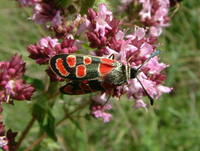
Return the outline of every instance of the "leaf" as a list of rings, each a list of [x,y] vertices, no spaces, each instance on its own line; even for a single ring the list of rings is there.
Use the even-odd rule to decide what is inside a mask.
[[[77,128],[81,131],[83,131],[79,123],[80,122],[78,122],[71,117],[69,118],[70,120],[76,127]]]
[[[95,2],[95,0],[81,0],[81,9],[80,13],[82,14],[86,14],[89,8],[92,8]]]
[[[30,77],[26,75],[23,76],[23,77],[26,82],[33,85],[36,89],[40,90],[44,90],[45,87],[42,81],[42,80],[35,78]]]
[[[32,114],[37,120],[40,126],[42,127],[46,112],[46,111],[45,107],[38,103],[35,103],[33,106],[32,110]]]
[[[55,119],[51,111],[51,109],[48,103],[47,98],[46,96],[39,96],[40,100],[36,102],[33,106],[32,110],[32,114],[37,120],[39,124],[41,129],[45,132],[46,132],[49,137],[56,141],[57,139],[55,133]]]
[[[46,116],[46,122],[47,122],[43,127],[43,128],[49,137],[56,141],[57,139],[55,133],[55,119],[51,111],[49,109],[48,112]]]
[[[56,6],[60,8],[64,8],[70,4],[71,2],[72,4],[72,0],[55,0],[55,2]]]

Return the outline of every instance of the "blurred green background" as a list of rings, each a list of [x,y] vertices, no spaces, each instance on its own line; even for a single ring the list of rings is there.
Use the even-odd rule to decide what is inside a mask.
[[[200,14],[200,2],[197,0],[190,1],[184,0],[179,10],[171,20],[171,26],[166,29],[160,40],[161,60],[170,65],[166,72],[168,78],[165,85],[175,88],[172,93],[163,95],[159,101],[156,101],[154,106],[150,108],[148,112],[142,109],[137,111],[131,107],[132,102],[126,101],[114,101],[114,106],[112,111],[113,115],[113,120],[105,125],[102,121],[93,119],[86,119],[80,116],[89,112],[88,107],[77,115],[76,121],[69,120],[55,130],[58,138],[56,143],[48,137],[43,141],[33,151],[38,151],[100,151],[183,151],[200,151],[200,72]],[[27,75],[37,78],[45,79],[42,68],[46,68],[35,64],[33,60],[29,59],[26,50],[26,45],[37,42],[43,36],[49,35],[43,31],[41,27],[32,23],[27,17],[30,12],[26,9],[18,7],[14,1],[0,0],[0,61],[9,59],[13,54],[18,53],[22,54],[25,61],[27,61]],[[5,105],[4,114],[6,126],[16,131],[21,132],[29,121],[31,117],[31,110],[32,102],[16,102],[14,106]],[[76,97],[66,97],[64,102],[58,100],[52,110],[56,120],[61,118],[63,114],[60,109],[63,103],[69,106],[76,106],[78,101]],[[24,149],[38,137],[39,126],[36,122],[30,133],[26,138],[22,145],[20,150]]]

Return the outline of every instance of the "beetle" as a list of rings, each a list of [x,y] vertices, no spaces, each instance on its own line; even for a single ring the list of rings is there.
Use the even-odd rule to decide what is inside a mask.
[[[137,78],[147,96],[149,97],[151,105],[153,103],[153,99],[148,93],[144,87],[141,82],[137,77],[138,72],[143,65],[147,62],[153,57],[159,53],[158,51],[155,51],[138,69],[132,68],[128,65],[123,64],[114,59],[113,55],[107,58],[105,57],[92,56],[88,55],[74,54],[58,54],[50,58],[49,64],[53,72],[63,78],[70,80],[67,84],[61,87],[60,90],[63,93],[71,95],[78,95],[90,93],[98,91],[104,91],[111,87],[120,86],[126,83],[130,79]]]
[[[97,80],[86,80],[80,81],[74,80],[76,81],[72,80],[74,81],[70,81],[65,85],[60,88],[60,91],[65,94],[72,95],[80,95],[94,92],[101,91],[105,91],[105,89],[102,84],[103,83]]]

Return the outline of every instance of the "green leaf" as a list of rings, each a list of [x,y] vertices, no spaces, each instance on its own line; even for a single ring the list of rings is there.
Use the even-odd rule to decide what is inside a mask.
[[[48,112],[46,116],[46,122],[43,128],[49,137],[56,141],[57,139],[55,133],[55,119],[51,111],[49,109]]]
[[[92,8],[95,2],[95,0],[81,0],[81,9],[80,13],[82,14],[86,14],[89,8]]]
[[[64,8],[73,2],[71,1],[73,0],[55,0],[55,2],[56,6],[60,8]]]
[[[45,106],[40,105],[42,104],[36,103],[33,105],[32,112],[32,114],[37,120],[40,126],[42,127],[46,112]]]
[[[41,129],[45,132],[46,132],[49,137],[56,141],[57,139],[55,133],[55,119],[51,111],[51,108],[49,104],[47,99],[48,97],[44,95],[39,97],[40,99],[40,100],[36,102],[33,106],[32,110],[32,114],[37,120],[39,124]]]
[[[23,77],[26,82],[33,85],[37,90],[44,90],[44,86],[45,87],[43,82],[42,81],[42,80],[35,78],[30,77],[26,75],[23,76]]]
[[[79,123],[80,122],[78,122],[71,117],[69,118],[70,120],[76,127],[77,128],[81,131],[83,131]]]

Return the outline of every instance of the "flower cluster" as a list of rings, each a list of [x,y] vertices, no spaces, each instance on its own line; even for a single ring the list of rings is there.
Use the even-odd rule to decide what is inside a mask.
[[[19,3],[23,6],[31,6],[35,4],[41,0],[16,0],[20,2]]]
[[[108,10],[107,10],[106,6],[102,4],[99,7],[98,13],[91,9],[88,12],[88,19],[91,24],[87,33],[88,38],[91,47],[96,48],[96,55],[102,56],[106,56],[111,54],[115,54],[116,59],[122,63],[126,65],[130,65],[131,67],[136,69],[148,59],[152,53],[156,51],[156,44],[155,46],[156,39],[143,28],[136,27],[134,32],[126,35],[127,34],[120,29],[120,22],[113,18],[112,13]],[[137,77],[140,80],[151,97],[156,98],[160,97],[161,93],[169,93],[172,89],[162,85],[165,79],[165,75],[160,72],[168,66],[163,63],[159,63],[159,58],[156,56],[143,66],[141,70]],[[141,98],[146,95],[141,85],[136,78],[129,80],[127,85],[119,86],[114,89],[114,94],[107,94],[119,97],[125,93],[130,98],[135,98],[136,100],[135,107],[146,107],[146,105]]]
[[[17,133],[11,131],[13,130],[8,130],[6,133],[5,126],[4,127],[3,122],[0,122],[0,149],[2,149],[4,151],[13,151],[17,150],[15,148],[16,145],[15,138],[17,134]]]
[[[143,5],[142,6],[141,10],[138,13],[140,17],[141,22],[146,26],[149,27],[150,34],[155,37],[158,37],[162,32],[163,28],[169,26],[169,21],[170,19],[168,15],[169,15],[169,10],[172,5],[173,2],[169,0],[135,0],[137,1],[131,0],[120,0],[120,1],[122,5],[120,6],[121,10],[130,9],[135,9],[133,8],[128,8],[128,7],[131,3],[135,3]]]
[[[106,112],[107,110],[111,110],[112,109],[112,105],[108,103],[107,104],[108,99],[108,95],[107,97],[106,93],[102,93],[104,94],[94,96],[93,98],[92,96],[92,102],[90,110],[91,108],[91,115],[95,117],[96,118],[102,118],[105,123],[110,121],[112,117],[112,115],[111,114]]]
[[[0,113],[4,111],[1,105],[3,103],[7,103],[11,104],[13,103],[13,99],[18,100],[30,100],[30,99],[33,94],[35,90],[30,84],[26,84],[24,80],[23,82],[22,76],[24,75],[25,71],[25,63],[22,59],[21,56],[15,55],[9,60],[11,61],[4,61],[0,62]],[[15,142],[15,138],[17,134],[11,130],[6,131],[2,121],[2,115],[0,115],[0,148],[4,150],[5,151],[14,151],[15,149],[16,144]]]
[[[59,44],[58,39],[54,39],[50,37],[46,37],[39,40],[40,41],[36,44],[32,44],[27,47],[27,51],[31,54],[28,56],[33,59],[39,64],[48,64],[50,58],[55,55],[57,54],[64,53],[72,53],[76,52],[78,48],[77,47],[74,40],[70,38],[66,38],[60,43]],[[51,79],[51,81],[63,81],[63,79],[54,74],[51,69],[47,69],[46,71],[50,77]]]
[[[54,26],[55,25],[60,25],[62,20],[61,13],[61,11],[55,7],[57,5],[52,1],[53,2],[41,0],[16,0],[23,6],[31,6],[33,9],[33,16],[30,18],[34,21],[39,24],[43,24],[50,23]]]
[[[168,14],[170,6],[170,1],[168,0],[139,0],[139,1],[142,5],[143,8],[142,9],[139,14],[141,16],[141,20],[144,24],[149,26],[150,27],[150,31],[153,36],[159,36],[162,31],[162,28],[165,27],[169,25],[169,19]]]
[[[12,103],[12,99],[21,100],[29,100],[35,90],[30,84],[26,84],[25,81],[22,80],[22,76],[24,75],[25,69],[25,63],[22,59],[21,56],[15,55],[11,58],[11,60],[10,61],[0,62],[0,104],[2,104],[4,102],[8,103]]]
[[[73,25],[68,26],[62,23],[62,26],[56,26],[59,28],[53,28],[58,36],[62,38],[62,42],[58,42],[58,39],[54,39],[49,37],[43,38],[36,44],[28,46],[27,50],[29,51],[30,55],[29,57],[35,60],[39,64],[47,64],[49,59],[55,54],[64,53],[75,53],[79,47],[80,49],[82,43],[89,43],[90,48],[95,48],[95,51],[89,54],[106,57],[114,54],[116,60],[125,65],[128,65],[132,68],[136,69],[142,65],[157,49],[156,48],[157,37],[144,28],[137,27],[136,26],[132,32],[124,32],[121,28],[121,22],[113,17],[112,12],[108,10],[105,4],[100,4],[97,11],[89,9],[87,15],[83,16],[78,15],[72,24]],[[102,118],[106,123],[111,119],[111,114],[105,112],[112,107],[108,104],[104,105],[109,96],[118,97],[126,94],[130,98],[136,99],[134,107],[138,108],[147,106],[144,102],[142,98],[147,95],[142,86],[143,85],[148,93],[153,98],[159,98],[164,93],[169,93],[172,89],[162,85],[167,77],[162,72],[168,65],[159,62],[159,58],[157,56],[152,58],[145,64],[141,68],[137,77],[139,79],[130,79],[125,85],[112,87],[112,91],[107,91],[93,98],[93,102],[99,102],[97,103],[93,103],[91,109],[91,114],[97,118]],[[47,72],[51,78],[51,80],[58,81],[60,80],[49,70]],[[166,22],[160,19],[160,23],[164,26]],[[154,21],[157,23],[155,15]],[[79,37],[79,39],[75,39],[74,37]],[[157,25],[156,23],[151,25]],[[141,80],[141,83],[137,80]]]

